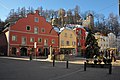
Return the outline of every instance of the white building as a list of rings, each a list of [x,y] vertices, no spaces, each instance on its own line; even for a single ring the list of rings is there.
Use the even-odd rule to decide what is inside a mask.
[[[120,51],[120,36],[118,36],[117,39],[117,47],[119,53]]]
[[[98,42],[98,46],[100,47],[100,51],[104,51],[109,48],[109,40],[108,36],[105,36],[98,32],[96,33],[94,34],[96,35],[94,35]]]
[[[116,48],[117,46],[117,40],[115,34],[111,33],[108,34],[109,40],[109,44],[110,48]]]

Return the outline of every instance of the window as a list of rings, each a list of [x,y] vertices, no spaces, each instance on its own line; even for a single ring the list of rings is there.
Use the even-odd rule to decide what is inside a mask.
[[[13,35],[12,37],[12,41],[17,41],[17,36]]]
[[[30,38],[30,42],[34,42],[34,38]]]
[[[69,43],[69,41],[66,41],[67,46],[71,45]]]
[[[72,45],[75,46],[76,44],[75,40],[74,42],[73,40]]]
[[[108,47],[108,44],[106,44],[106,47]]]
[[[41,32],[45,32],[45,29],[43,28],[42,27]]]
[[[61,40],[61,46],[64,46],[64,40]]]
[[[35,17],[35,21],[34,19],[35,22],[39,22],[39,18]]]
[[[26,27],[27,32],[28,31],[32,29],[31,28],[28,24]]]
[[[47,46],[48,44],[48,40],[46,38],[44,41],[44,46]]]
[[[26,37],[22,37],[22,45],[25,45],[26,43]]]
[[[34,27],[34,33],[37,34],[38,34],[38,27]]]
[[[81,45],[81,43],[80,42],[77,43],[78,45],[79,48]]]
[[[42,39],[40,38],[38,38],[38,42],[41,43],[42,41]]]
[[[52,44],[55,44],[55,40],[53,38],[52,40]]]
[[[72,38],[72,34],[70,34],[70,38]]]
[[[65,33],[65,37],[67,37],[67,33]]]
[[[80,29],[78,32],[78,35],[81,35],[82,31]]]

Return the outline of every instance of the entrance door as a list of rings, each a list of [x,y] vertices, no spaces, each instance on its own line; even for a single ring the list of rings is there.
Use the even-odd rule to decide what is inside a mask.
[[[48,56],[48,51],[49,53],[48,48],[44,48],[44,49],[43,53],[44,51],[44,56]]]
[[[14,47],[12,47],[12,55],[16,55],[16,48]]]
[[[21,56],[27,56],[27,48],[23,47],[20,49]]]
[[[39,56],[43,56],[42,52],[42,48],[39,48],[38,51]]]

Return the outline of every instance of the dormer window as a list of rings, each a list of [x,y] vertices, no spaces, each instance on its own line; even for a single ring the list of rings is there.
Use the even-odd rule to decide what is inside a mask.
[[[35,17],[34,20],[35,22],[39,22],[39,18]]]

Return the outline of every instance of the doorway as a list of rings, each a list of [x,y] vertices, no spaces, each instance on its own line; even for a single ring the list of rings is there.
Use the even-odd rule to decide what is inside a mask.
[[[12,55],[14,55],[15,57],[16,53],[16,48],[14,47],[12,47]]]
[[[23,47],[20,49],[21,56],[27,56],[27,48]]]

